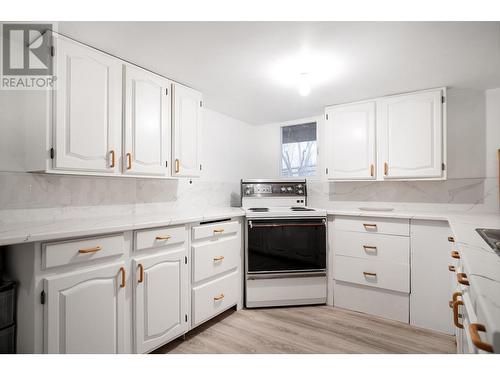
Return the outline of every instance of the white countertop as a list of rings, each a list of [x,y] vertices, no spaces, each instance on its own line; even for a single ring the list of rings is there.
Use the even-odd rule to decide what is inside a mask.
[[[139,229],[180,224],[194,222],[216,220],[226,218],[244,216],[244,211],[239,208],[224,207],[222,208],[211,208],[198,211],[172,210],[164,212],[144,213],[128,213],[98,217],[93,216],[88,218],[82,217],[73,218],[67,217],[62,219],[54,218],[43,220],[30,220],[29,218],[24,221],[18,220],[11,222],[0,222],[0,246],[19,243],[51,240],[65,238],[100,234]]]

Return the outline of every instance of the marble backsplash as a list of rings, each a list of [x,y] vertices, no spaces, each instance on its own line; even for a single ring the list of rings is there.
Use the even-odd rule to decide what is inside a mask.
[[[13,172],[0,172],[0,210],[61,208],[99,206],[113,206],[143,204],[160,204],[174,208],[185,207],[238,206],[240,202],[240,186],[239,181],[212,181],[201,179],[187,179],[171,180],[107,177],[102,177],[59,175]]]
[[[122,215],[130,213],[182,210],[203,210],[213,207],[240,206],[240,181],[213,181],[205,179],[187,179],[171,180],[53,175],[45,174],[8,172],[0,172],[0,219],[21,220],[26,213],[25,209],[31,209],[30,214],[40,218],[59,217]],[[445,181],[398,181],[376,182],[328,182],[312,180],[308,182],[308,204],[313,207],[330,208],[349,208],[365,206],[392,207],[396,209],[489,212],[498,212],[498,180],[494,178],[472,178],[470,179],[452,179]]]
[[[330,182],[308,181],[308,205],[327,208],[348,208],[364,206],[379,207],[392,207],[396,209],[437,210],[455,211],[499,212],[499,190],[497,178],[467,178],[465,179],[451,179],[444,181],[395,181],[373,182]]]

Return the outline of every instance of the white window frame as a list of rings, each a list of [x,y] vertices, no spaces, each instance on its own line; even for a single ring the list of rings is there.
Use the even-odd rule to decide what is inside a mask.
[[[279,178],[292,180],[295,179],[309,179],[314,180],[319,179],[320,176],[319,171],[320,165],[319,142],[318,136],[320,123],[317,119],[313,119],[309,120],[305,119],[302,121],[294,122],[282,124],[279,126],[280,138],[279,147],[278,174]],[[302,125],[315,122],[316,126],[316,169],[314,174],[309,176],[284,176],[282,173],[282,157],[283,135],[283,128],[298,125]]]

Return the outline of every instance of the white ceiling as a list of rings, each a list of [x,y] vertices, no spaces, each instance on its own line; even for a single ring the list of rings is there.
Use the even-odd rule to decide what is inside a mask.
[[[481,89],[500,87],[500,22],[253,22],[61,22],[58,27],[60,32],[199,90],[203,92],[207,107],[253,124],[261,124],[302,118],[322,113],[324,106],[402,92],[441,86]],[[296,55],[305,48],[313,55],[327,56],[328,72],[321,73],[330,80],[313,86],[310,96],[301,97],[294,85],[283,85],[272,77],[280,67],[275,65]]]

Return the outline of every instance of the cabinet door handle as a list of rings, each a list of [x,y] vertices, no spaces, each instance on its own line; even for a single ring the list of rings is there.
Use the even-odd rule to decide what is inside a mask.
[[[386,176],[388,175],[388,171],[389,167],[387,162],[384,162],[384,175]]]
[[[470,284],[466,274],[462,272],[463,273],[457,273],[457,279],[458,283],[462,284],[463,285],[469,286]]]
[[[154,238],[157,240],[167,240],[171,238],[171,236],[170,235],[166,235],[162,236],[163,235],[159,235]]]
[[[95,253],[103,249],[102,248],[101,246],[95,246],[95,247],[83,249],[80,249],[77,251],[81,254]]]
[[[364,250],[368,252],[369,251],[373,252],[377,252],[377,247],[375,246],[363,245]]]
[[[121,282],[120,286],[121,288],[125,288],[126,286],[126,271],[124,267],[120,267],[121,278]]]
[[[224,229],[214,229],[213,232],[214,234],[223,233],[224,231]]]
[[[449,301],[449,307],[453,309],[453,305],[458,299],[458,297],[462,297],[462,292],[456,292],[452,294],[452,299],[453,300]]]
[[[111,163],[110,161],[110,168],[114,168],[115,166],[115,152],[116,151],[112,150],[110,152]]]
[[[458,309],[459,311],[459,306],[464,305],[463,301],[457,300],[453,303],[453,317],[454,323],[456,327],[462,329],[464,328],[463,324],[459,322],[459,319],[460,315]]]
[[[455,237],[450,236],[448,237],[448,241],[453,243],[454,241],[455,243],[454,238]]]
[[[363,225],[365,229],[365,230],[372,229],[377,229],[377,225],[375,224],[373,224],[363,223]]]
[[[460,253],[459,255],[458,251],[452,251],[451,253],[451,257],[455,259],[460,259]]]
[[[370,167],[370,176],[373,177],[374,175],[374,164],[371,164]]]
[[[126,169],[129,170],[132,168],[132,162],[131,155],[132,157],[131,153],[127,153],[126,155],[127,159],[127,165]]]
[[[450,266],[449,264],[448,269],[450,272],[454,272],[456,271],[455,266],[451,265]]]
[[[179,159],[175,159],[175,173],[179,173],[180,169],[180,163]]]
[[[222,292],[220,295],[216,296],[213,298],[215,302],[216,301],[223,300],[225,296],[224,295]]]
[[[217,256],[213,258],[213,260],[214,262],[221,261],[224,259],[224,256]]]
[[[492,345],[481,340],[479,333],[479,331],[484,332],[486,332],[486,329],[484,325],[476,323],[471,323],[469,326],[469,330],[471,338],[472,341],[475,346],[480,349],[487,352],[493,353],[493,349]]]
[[[139,272],[139,276],[138,283],[142,283],[144,280],[144,268],[143,264],[139,264],[138,266]]]
[[[377,275],[377,273],[371,272],[363,272],[363,275],[366,276],[376,277]]]

